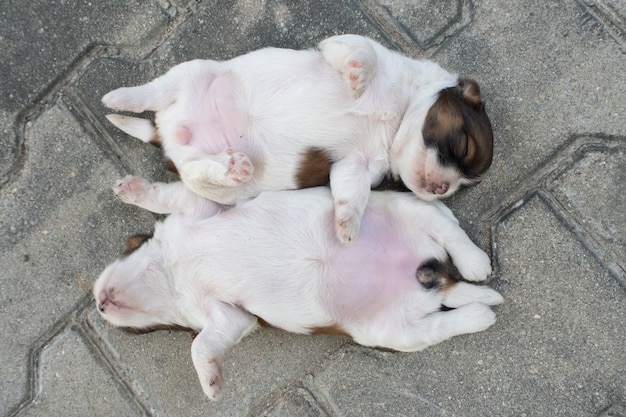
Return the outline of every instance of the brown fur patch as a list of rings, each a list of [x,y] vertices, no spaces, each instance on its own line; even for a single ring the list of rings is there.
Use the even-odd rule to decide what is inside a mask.
[[[310,329],[310,334],[316,335],[317,334],[330,334],[335,335],[350,336],[339,324],[335,324],[328,326],[314,327]]]
[[[295,182],[298,188],[305,188],[325,185],[329,184],[329,180],[330,168],[332,164],[331,158],[327,151],[320,148],[309,148],[301,157],[296,174]]]
[[[454,285],[457,281],[450,273],[446,262],[433,259],[419,266],[416,272],[416,278],[425,289],[433,289],[439,291],[445,291]]]
[[[136,334],[143,334],[161,330],[183,331],[188,333],[192,339],[199,333],[190,328],[178,325],[172,324],[158,324],[144,328],[125,327],[124,330],[129,333]]]
[[[175,174],[179,174],[176,166],[172,160],[167,158],[165,162],[168,170],[169,171]]]
[[[149,234],[138,234],[131,236],[126,239],[126,248],[122,255],[124,257],[128,256],[138,249],[139,247],[151,238],[152,238],[152,234],[148,235]]]
[[[278,329],[280,328],[274,326],[268,322],[261,318],[257,316],[257,322],[261,327]]]
[[[327,334],[347,336],[350,337],[350,336],[342,327],[337,324],[333,324],[335,325],[314,327],[310,328],[308,334],[314,335],[321,334]],[[258,324],[263,327],[284,330],[269,323],[263,319],[257,316]]]
[[[480,95],[480,88],[475,81],[467,79],[461,79],[458,85],[442,90],[437,99],[428,111],[422,134],[427,146],[436,148],[439,154],[440,160],[444,165],[453,165],[459,168],[463,175],[471,180],[477,178],[485,172],[491,164],[493,152],[493,134],[492,127]]]
[[[150,138],[149,143],[156,147],[160,149],[162,149],[162,139],[155,127],[155,132],[151,139]]]

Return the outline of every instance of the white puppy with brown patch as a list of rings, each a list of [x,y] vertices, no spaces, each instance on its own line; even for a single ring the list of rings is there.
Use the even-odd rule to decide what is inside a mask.
[[[330,183],[334,199],[337,237],[346,245],[357,237],[360,221],[372,185],[376,185],[388,174],[401,181],[420,198],[427,200],[449,196],[462,185],[474,182],[491,166],[493,134],[476,82],[459,78],[429,60],[414,60],[386,48],[370,39],[355,35],[341,35],[322,41],[317,50],[262,49],[227,61],[195,60],[177,65],[164,75],[142,86],[117,89],[105,95],[101,101],[110,108],[135,112],[156,111],[155,126],[148,120],[109,114],[108,119],[122,130],[145,141],[160,144],[188,187],[200,195],[223,204],[232,204],[264,191],[303,188]]]
[[[158,213],[174,213],[156,225],[153,238],[132,240],[128,253],[104,269],[94,286],[94,294],[101,316],[114,325],[146,330],[168,326],[186,327],[199,332],[192,344],[192,358],[204,391],[209,398],[217,399],[223,384],[220,363],[225,352],[253,329],[258,319],[272,326],[292,332],[307,334],[325,332],[346,334],[362,345],[384,347],[402,351],[417,351],[457,335],[485,330],[495,322],[495,316],[488,306],[502,302],[502,297],[492,289],[454,280],[444,267],[448,254],[464,278],[474,281],[484,280],[491,273],[490,258],[468,238],[449,209],[439,202],[424,202],[407,193],[373,192],[364,213],[360,237],[350,247],[340,244],[334,234],[333,203],[329,188],[321,187],[296,191],[266,192],[251,201],[229,208],[205,199],[190,191],[181,183],[151,183],[136,177],[126,177],[114,189],[120,199]],[[453,309],[441,311],[442,305]]]

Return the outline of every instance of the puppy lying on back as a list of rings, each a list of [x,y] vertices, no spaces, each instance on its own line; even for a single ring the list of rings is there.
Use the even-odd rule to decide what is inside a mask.
[[[346,245],[357,236],[361,217],[372,185],[376,185],[388,174],[401,181],[420,198],[427,200],[449,196],[462,185],[474,182],[491,166],[493,140],[492,130],[476,82],[450,74],[431,61],[411,59],[387,49],[370,39],[355,35],[341,35],[322,41],[317,50],[262,49],[224,62],[197,60],[179,64],[164,75],[142,86],[114,90],[103,97],[102,102],[110,108],[135,112],[156,111],[156,127],[148,120],[109,114],[108,119],[122,130],[143,140],[160,144],[188,187],[204,197],[223,204],[232,204],[264,191],[303,188],[330,183],[335,205],[335,224],[337,236]]]
[[[450,257],[464,278],[474,281],[484,280],[491,271],[489,257],[469,240],[450,211],[440,202],[423,202],[405,193],[373,192],[364,213],[360,237],[349,247],[339,244],[334,235],[333,202],[329,191],[325,186],[296,191],[265,192],[255,199],[232,208],[227,208],[192,193],[182,183],[152,184],[137,177],[126,177],[114,189],[122,201],[159,213],[174,213],[157,224],[152,239],[142,239],[103,271],[94,286],[94,294],[101,316],[114,325],[145,330],[173,325],[193,329],[199,333],[192,344],[192,359],[204,391],[209,398],[217,399],[223,383],[220,363],[225,352],[254,328],[258,318],[272,326],[296,333],[343,333],[361,345],[385,347],[401,351],[417,351],[457,335],[485,330],[495,322],[495,316],[488,306],[502,302],[502,297],[492,289],[453,280],[444,267]],[[442,305],[454,310],[440,311]]]

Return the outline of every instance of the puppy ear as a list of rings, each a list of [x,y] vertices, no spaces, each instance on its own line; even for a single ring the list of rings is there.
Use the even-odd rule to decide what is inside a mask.
[[[138,234],[128,237],[126,240],[126,249],[122,255],[127,256],[131,254],[140,247],[140,246],[151,238],[152,238],[152,234],[149,235],[145,234]]]
[[[465,101],[472,106],[477,107],[482,103],[480,92],[480,88],[477,82],[471,79],[462,79],[458,81],[462,92],[462,96]]]

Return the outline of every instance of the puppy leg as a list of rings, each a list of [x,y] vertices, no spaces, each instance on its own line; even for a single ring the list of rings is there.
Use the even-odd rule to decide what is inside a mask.
[[[500,294],[494,290],[488,287],[475,285],[463,282],[459,282],[444,291],[442,303],[445,307],[456,308],[473,303],[479,303],[487,305],[494,305],[501,304],[504,300]]]
[[[397,315],[390,319],[369,323],[370,327],[360,333],[358,337],[354,338],[357,343],[369,346],[376,346],[390,348],[395,350],[409,352],[421,350],[457,335],[477,332],[485,330],[495,323],[495,315],[488,306],[478,303],[471,303],[449,311],[441,311],[415,317],[408,306],[403,315]]]
[[[113,188],[114,195],[124,203],[135,205],[143,208],[155,213],[167,214],[168,213],[185,213],[198,216],[204,218],[212,216],[222,209],[220,205],[212,201],[205,199],[189,190],[182,182],[177,182],[169,184],[163,183],[152,183],[142,178],[129,175],[117,182]]]
[[[256,326],[256,318],[238,307],[213,300],[209,300],[210,305],[206,306],[207,320],[203,329],[193,341],[191,350],[193,363],[196,370],[203,390],[209,399],[218,400],[223,386],[223,379],[221,369],[221,363],[224,353],[237,343]]]
[[[431,207],[438,209],[433,211],[430,217],[430,235],[437,243],[447,251],[460,274],[466,279],[472,281],[484,281],[491,273],[491,261],[488,255],[480,248],[474,244],[461,227],[449,208],[440,202],[433,202]]]
[[[367,162],[358,158],[345,158],[336,162],[331,166],[330,177],[330,184],[335,206],[335,228],[338,239],[345,245],[349,245],[357,238],[360,226],[361,219],[366,206],[370,193],[371,181],[368,169]]]
[[[184,163],[179,167],[179,173],[184,182],[194,189],[201,189],[207,187],[218,186],[235,187],[252,179],[254,168],[249,158],[244,153],[236,152],[229,148],[219,154],[206,156],[195,160]]]
[[[366,89],[376,70],[377,62],[377,56],[374,49],[368,40],[356,35],[343,35],[332,37],[321,42],[319,48],[325,60],[334,68],[342,73],[352,95],[355,99],[360,97]]]
[[[158,111],[165,109],[175,101],[178,90],[171,81],[170,77],[167,74],[143,85],[132,87],[122,87],[105,94],[102,98],[102,103],[107,107],[119,111],[128,111],[136,113],[140,113],[147,110]]]
[[[213,79],[220,63],[212,61],[195,60],[176,65],[165,74],[141,86],[119,88],[108,93],[102,97],[102,102],[107,107],[119,111],[130,111],[136,113],[140,113],[147,110],[154,111],[161,111],[174,103],[184,88],[189,88],[190,80],[196,80],[200,78]]]

